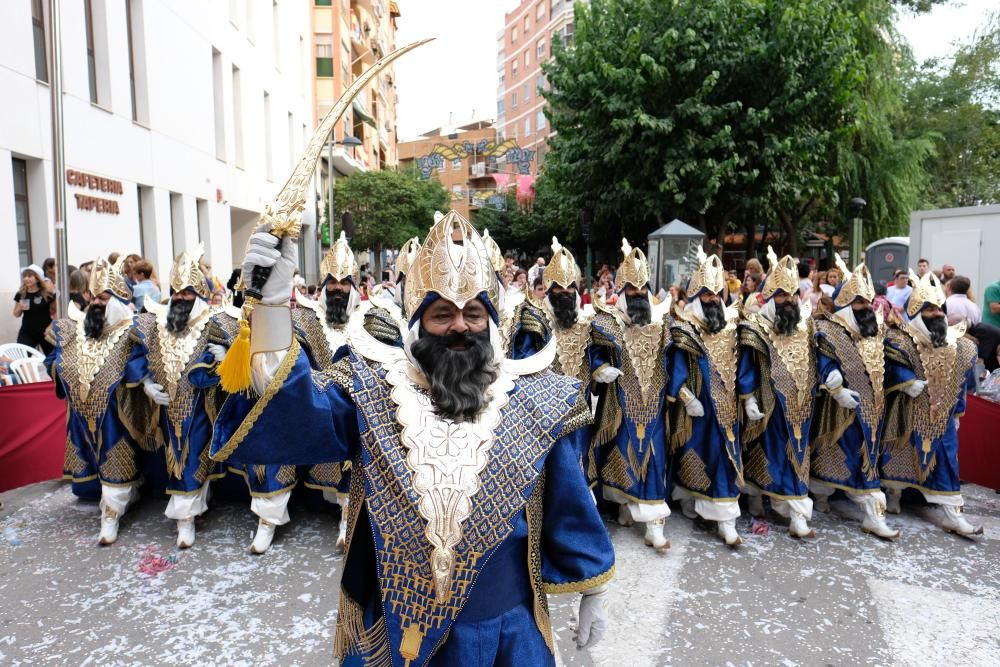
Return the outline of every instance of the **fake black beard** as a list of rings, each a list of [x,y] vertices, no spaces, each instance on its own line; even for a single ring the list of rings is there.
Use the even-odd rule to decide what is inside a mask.
[[[726,325],[725,312],[721,302],[709,301],[711,302],[702,302],[702,308],[704,315],[704,319],[709,333],[716,333],[722,330]]]
[[[948,328],[947,322],[944,316],[925,317],[921,315],[922,320],[930,335],[931,341],[934,347],[942,347],[946,345]]]
[[[562,328],[568,329],[572,327],[577,323],[578,316],[575,292],[563,292],[561,293],[549,293],[549,299],[557,324]]]
[[[106,314],[106,306],[100,306],[91,304],[87,307],[84,324],[84,330],[85,334],[88,338],[95,339],[100,338],[103,332]]]
[[[781,305],[776,305],[775,326],[775,330],[780,334],[790,334],[795,330],[800,321],[800,312],[798,303],[793,300],[790,300]]]
[[[638,294],[634,296],[625,295],[626,301],[627,313],[633,325],[644,326],[650,324],[651,320],[651,308],[648,296]]]
[[[166,318],[166,330],[172,333],[179,333],[185,330],[189,322],[190,317],[194,304],[194,300],[188,300],[176,299],[171,301]]]
[[[340,291],[335,290],[331,291],[326,291],[326,320],[329,325],[342,325],[347,323],[349,318],[347,311],[347,307],[350,295],[351,294]]]
[[[874,310],[868,306],[860,310],[853,310],[855,318],[858,325],[859,331],[862,337],[872,337],[878,333],[878,325]]]
[[[497,374],[493,367],[493,352],[488,329],[479,333],[453,334],[446,336],[434,336],[421,331],[420,337],[411,347],[411,354],[426,374],[430,383],[430,396],[437,415],[455,421],[473,421],[488,402],[487,389],[496,379]],[[452,349],[448,346],[464,344],[466,349]]]

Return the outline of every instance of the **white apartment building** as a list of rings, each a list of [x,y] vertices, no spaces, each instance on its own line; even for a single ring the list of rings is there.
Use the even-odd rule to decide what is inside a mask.
[[[203,243],[214,273],[224,280],[241,260],[244,246],[259,213],[285,183],[313,131],[311,52],[311,3],[299,0],[61,0],[61,19],[64,96],[66,219],[69,263],[76,265],[117,250],[150,258],[164,283],[174,255]],[[8,0],[0,27],[0,82],[4,102],[0,108],[0,299],[9,304],[20,283],[19,267],[55,256],[53,165],[47,40],[51,38],[46,0]],[[315,204],[307,202],[300,252],[304,275],[316,273]],[[0,315],[0,340],[12,340],[19,322]]]

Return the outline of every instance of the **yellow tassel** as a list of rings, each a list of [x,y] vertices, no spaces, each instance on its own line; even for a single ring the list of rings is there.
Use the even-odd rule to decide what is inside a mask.
[[[250,327],[245,319],[241,319],[239,334],[227,352],[225,357],[216,371],[220,377],[220,384],[225,391],[231,394],[245,391],[251,386],[252,376],[250,361]]]

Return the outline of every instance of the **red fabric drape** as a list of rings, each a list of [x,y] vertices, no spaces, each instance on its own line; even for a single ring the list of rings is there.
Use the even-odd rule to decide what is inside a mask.
[[[495,173],[491,175],[495,181],[498,190],[504,190],[508,186],[510,179],[510,174],[504,173]]]
[[[534,188],[533,184],[535,180],[535,176],[531,175],[519,175],[517,178],[517,194],[516,194],[518,202],[523,205],[528,201],[534,198]]]
[[[970,394],[967,399],[966,414],[960,421],[959,438],[959,460],[960,474],[963,481],[977,484],[1000,491],[1000,439],[996,434],[997,426],[1000,422],[1000,403],[989,401]]]
[[[0,387],[0,492],[37,482],[61,477],[66,439],[66,403],[56,397],[54,384],[50,382]]]

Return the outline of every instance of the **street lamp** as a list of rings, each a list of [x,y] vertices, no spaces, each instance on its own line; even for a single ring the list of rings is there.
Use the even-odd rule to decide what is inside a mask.
[[[329,147],[329,155],[328,159],[329,171],[329,212],[330,238],[331,244],[336,241],[334,219],[335,221],[334,202],[335,170],[334,171],[333,160],[334,146],[339,144],[347,147],[351,147],[353,156],[353,149],[364,144],[362,141],[353,135],[347,135],[343,140],[339,141],[331,139]]]
[[[863,256],[862,247],[863,243],[862,222],[862,215],[867,203],[862,197],[854,197],[849,202],[849,207],[852,217],[852,224],[850,240],[851,267],[855,267],[863,261]]]

